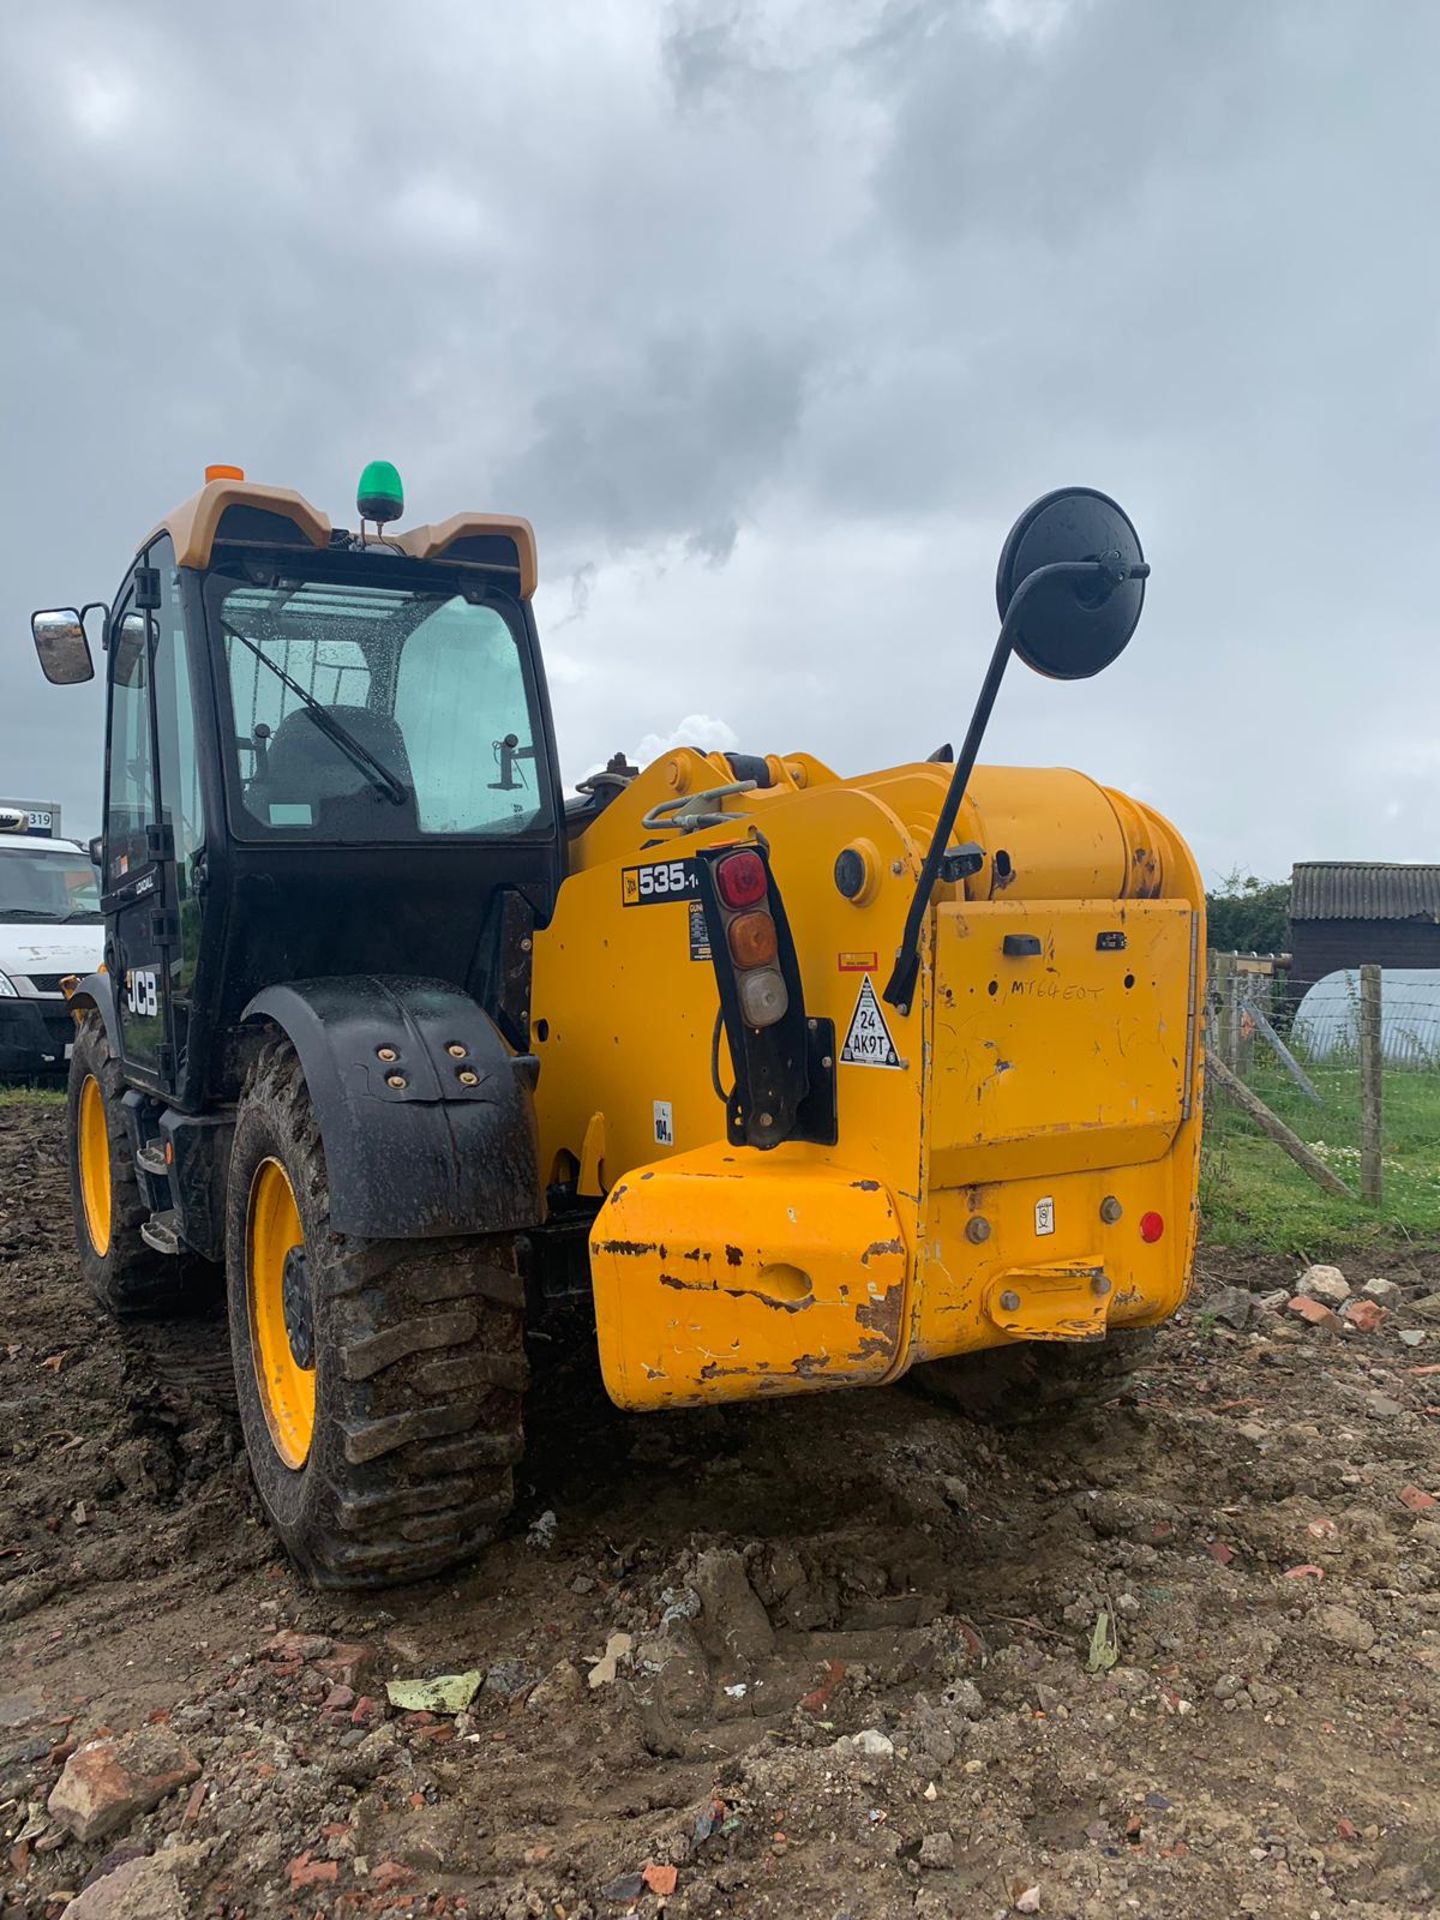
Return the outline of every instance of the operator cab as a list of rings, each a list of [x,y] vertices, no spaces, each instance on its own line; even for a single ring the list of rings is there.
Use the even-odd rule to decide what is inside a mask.
[[[37,614],[32,625],[44,672],[60,684],[93,675],[85,619],[100,617],[108,673],[104,830],[98,851],[124,1077],[189,1114],[235,1097],[244,1065],[240,1036],[247,1004],[267,986],[343,973],[435,978],[472,994],[518,1053],[527,1050],[529,938],[551,915],[564,866],[560,778],[531,598],[537,577],[533,534],[525,520],[472,513],[402,532],[384,531],[404,505],[398,476],[387,463],[371,463],[359,487],[360,534],[339,530],[297,493],[248,483],[238,468],[209,468],[203,490],[167,517],[145,543],[109,605]]]

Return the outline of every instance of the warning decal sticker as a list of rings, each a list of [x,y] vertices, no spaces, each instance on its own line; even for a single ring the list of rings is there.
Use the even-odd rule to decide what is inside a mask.
[[[890,1034],[880,1003],[867,972],[864,978],[840,1057],[842,1062],[870,1067],[899,1069],[901,1064]]]

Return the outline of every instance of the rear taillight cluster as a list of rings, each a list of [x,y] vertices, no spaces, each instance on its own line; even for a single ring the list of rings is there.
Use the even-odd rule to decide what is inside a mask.
[[[743,849],[724,858],[715,866],[715,887],[724,917],[726,944],[736,971],[736,984],[743,1017],[752,1028],[769,1027],[785,1017],[790,999],[778,963],[778,937],[775,919],[770,909],[767,869],[759,854]]]

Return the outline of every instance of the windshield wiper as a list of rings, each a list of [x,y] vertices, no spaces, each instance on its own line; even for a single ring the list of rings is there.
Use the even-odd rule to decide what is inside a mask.
[[[61,923],[67,916],[42,909],[12,906],[0,909],[0,921],[6,922]]]
[[[255,657],[272,671],[309,709],[321,730],[340,749],[377,789],[397,805],[403,805],[409,799],[409,789],[319,701],[246,635],[222,617],[220,623],[225,632],[241,642]]]

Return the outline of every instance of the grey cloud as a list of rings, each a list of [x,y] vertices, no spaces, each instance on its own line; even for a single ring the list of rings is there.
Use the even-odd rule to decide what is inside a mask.
[[[1433,92],[1440,14],[1405,4],[1374,17],[1344,0],[949,0],[685,0],[683,5],[425,5],[404,23],[372,0],[333,11],[255,0],[243,10],[63,0],[0,15],[5,467],[7,786],[55,792],[86,827],[97,817],[99,701],[43,687],[24,640],[31,605],[105,594],[139,535],[218,458],[300,488],[343,519],[359,464],[378,452],[398,459],[417,519],[473,504],[525,511],[538,525],[565,763],[572,773],[694,714],[715,716],[753,750],[804,745],[849,770],[924,751],[958,729],[992,631],[991,565],[1009,519],[1038,491],[1072,479],[1108,487],[1133,511],[1157,569],[1144,627],[1114,673],[1089,688],[1007,687],[993,736],[996,757],[1069,761],[1143,793],[1180,822],[1212,869],[1327,854],[1433,857],[1440,767],[1427,750],[1440,683],[1432,621],[1439,269],[1430,236],[1440,165]]]

